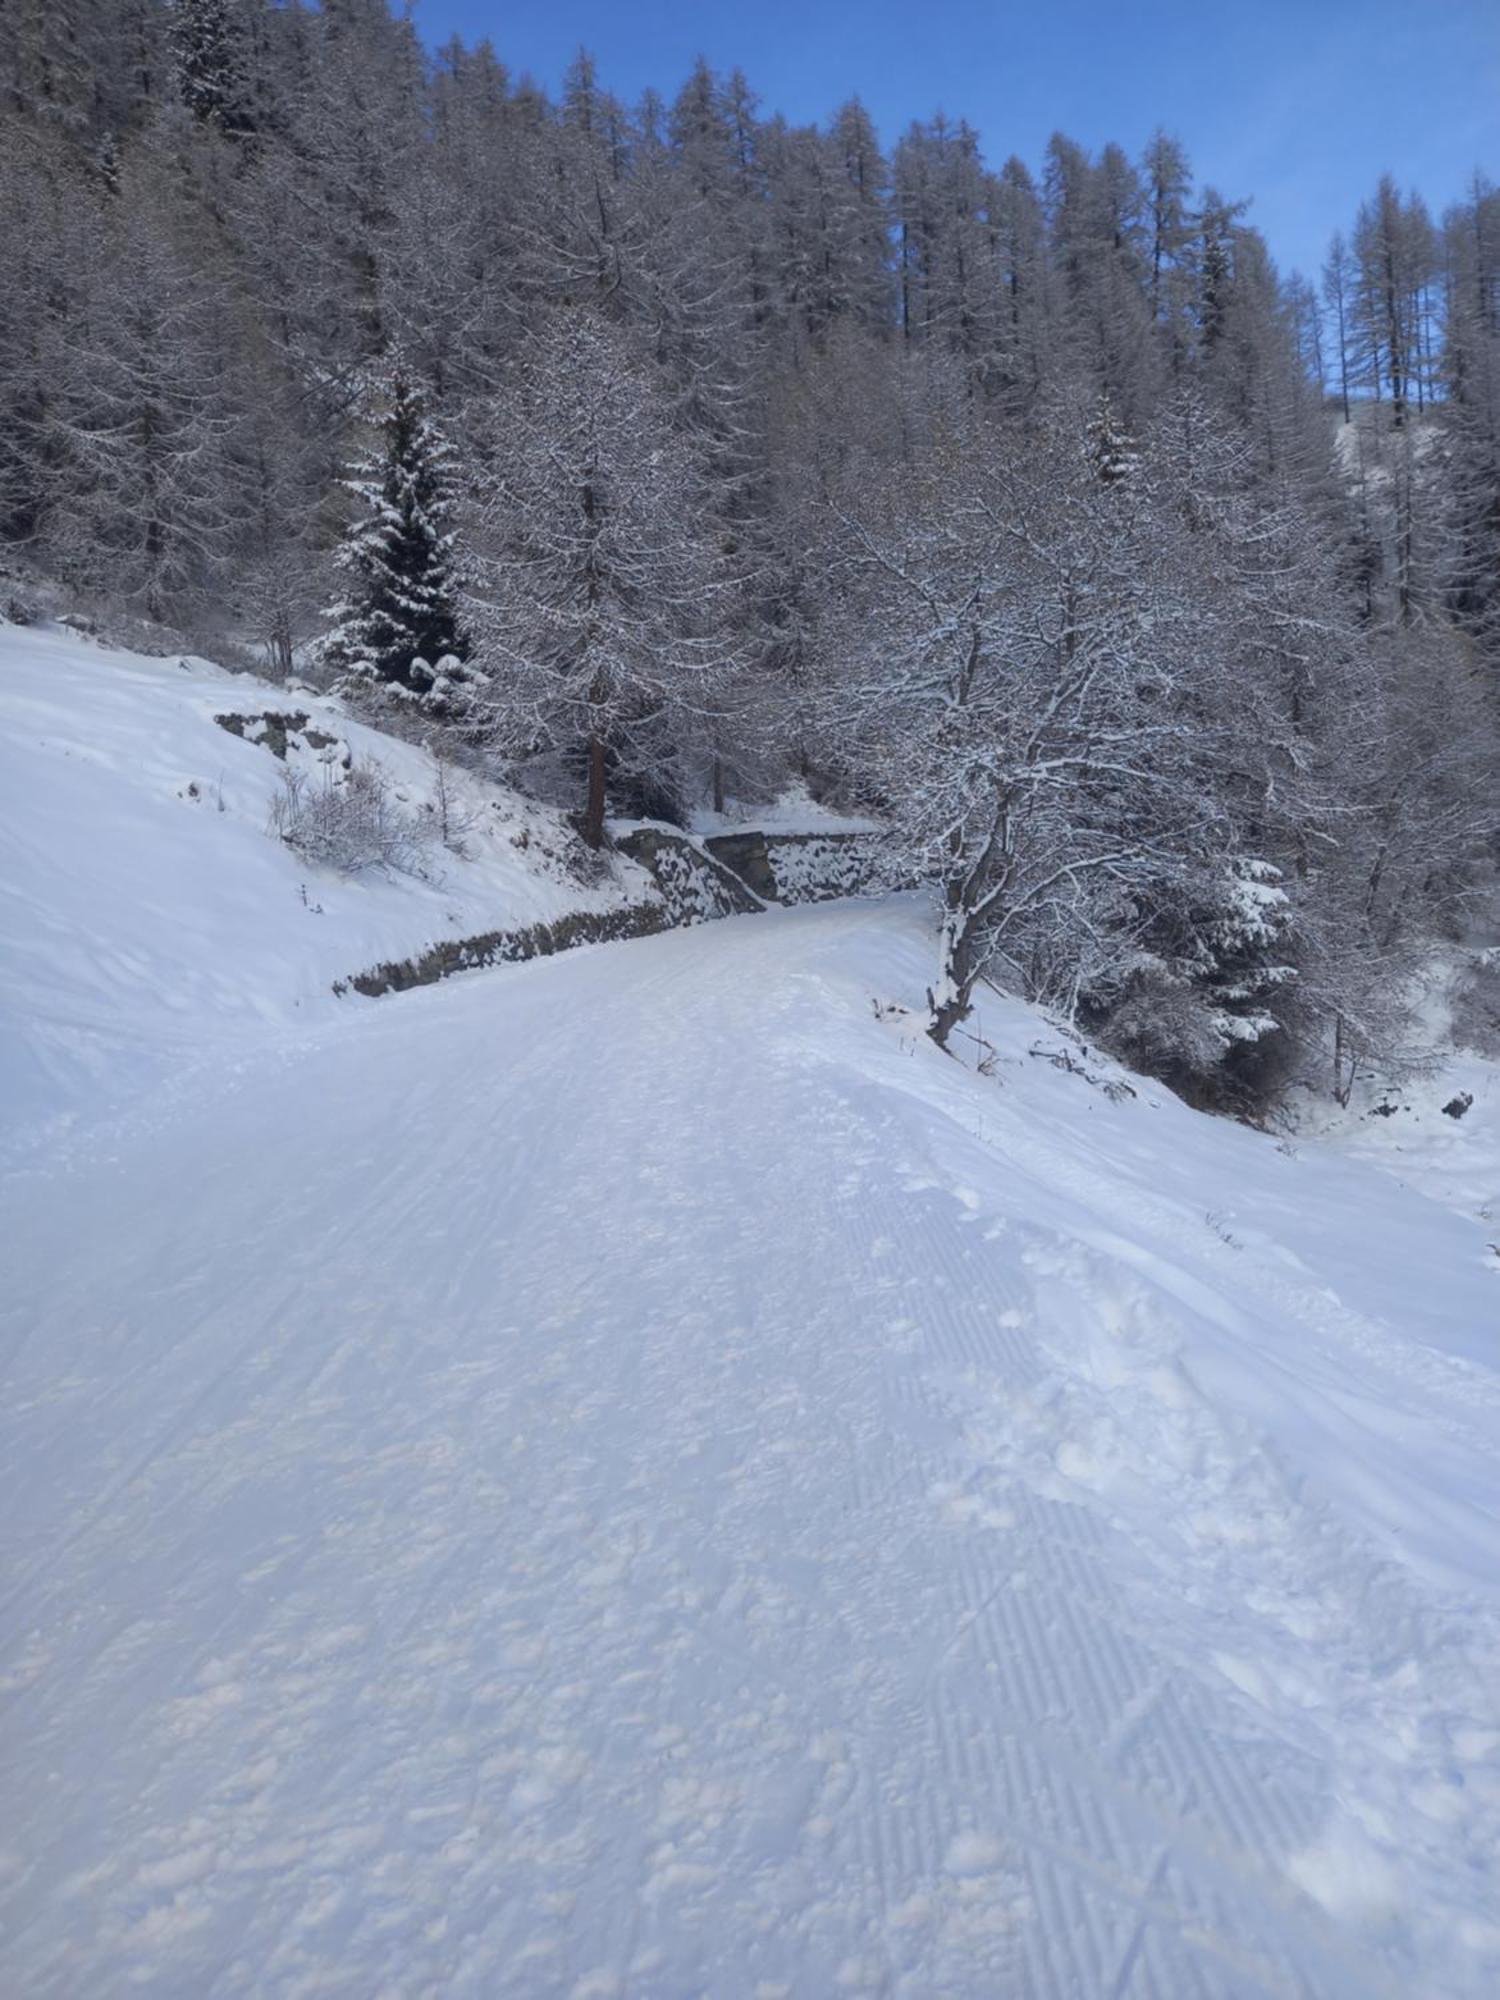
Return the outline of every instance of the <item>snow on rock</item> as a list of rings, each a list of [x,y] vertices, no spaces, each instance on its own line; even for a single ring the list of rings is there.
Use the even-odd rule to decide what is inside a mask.
[[[842,814],[814,799],[803,785],[789,788],[772,801],[755,804],[727,801],[724,812],[698,808],[691,816],[691,829],[700,836],[732,834],[747,830],[769,834],[873,834],[882,831],[879,822],[868,818]]]
[[[220,993],[192,952],[228,934],[202,913],[172,966],[235,1059],[123,1105],[107,1150],[66,1130],[0,1193],[0,1518],[7,1552],[0,1682],[11,1809],[0,1864],[0,1983],[15,1993],[580,1995],[1227,1996],[1487,1996],[1500,1989],[1500,1282],[1483,1260],[1481,1225],[1313,1142],[1290,1148],[1122,1080],[1019,1004],[985,1003],[990,1076],[938,1054],[919,1029],[932,942],[910,900],[762,913],[312,1015],[289,1038],[271,950],[256,960],[263,1014]],[[73,890],[69,914],[120,945],[182,880],[129,882],[105,865],[96,889],[134,900],[106,918]],[[90,994],[69,936],[38,924],[23,1005]],[[127,1027],[145,1051],[115,1087],[140,1089],[186,1032],[139,978]],[[56,827],[122,809],[109,761]],[[174,764],[156,770],[161,812],[184,813]],[[55,881],[49,840],[26,863]]]

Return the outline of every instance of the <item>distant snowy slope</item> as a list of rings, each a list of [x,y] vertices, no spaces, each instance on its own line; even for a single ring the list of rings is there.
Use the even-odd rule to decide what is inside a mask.
[[[1500,1035],[1500,956],[1494,946],[1469,944],[1434,955],[1419,989],[1416,1007],[1421,1043],[1430,1052],[1429,1063],[1397,1084],[1376,1076],[1361,1078],[1348,1108],[1339,1112],[1326,1102],[1306,1105],[1301,1122],[1354,1156],[1380,1167],[1403,1183],[1481,1222],[1500,1269],[1500,1060],[1470,1045],[1476,1041],[1493,1050]],[[1493,936],[1500,923],[1499,901],[1484,913],[1483,935]]]
[[[567,841],[558,815],[453,772],[454,812],[465,820],[463,860],[434,840],[421,854],[422,875],[375,870],[351,879],[301,859],[269,834],[269,819],[288,763],[216,724],[215,715],[305,714],[313,734],[334,739],[321,753],[377,760],[402,808],[432,824],[436,769],[426,752],[352,721],[337,702],[228,673],[206,662],[111,651],[67,631],[0,625],[0,1095],[0,1140],[124,1100],[144,1086],[163,1087],[185,1066],[232,1059],[246,1035],[271,1026],[297,1028],[335,1007],[332,982],[440,939],[615,905],[648,891],[647,877],[625,861],[591,887],[571,878],[555,857]],[[319,748],[292,743],[289,763],[320,783]]]
[[[206,1070],[101,1157],[63,1139],[2,1194],[0,1522],[8,1549],[0,1666],[11,1811],[0,1840],[0,1986],[36,1995],[801,1996],[1476,2000],[1500,1990],[1500,1280],[1481,1225],[1315,1145],[1281,1148],[1101,1066],[1020,1005],[986,1006],[992,1077],[940,1056],[892,1002],[918,1007],[931,956],[917,907],[902,901],[773,913],[482,975],[255,1038],[235,1072]]]

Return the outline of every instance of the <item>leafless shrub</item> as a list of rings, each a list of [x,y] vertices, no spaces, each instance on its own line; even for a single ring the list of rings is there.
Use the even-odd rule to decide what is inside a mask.
[[[315,779],[296,769],[285,770],[271,813],[271,831],[307,860],[349,875],[376,868],[420,875],[425,851],[432,841],[433,827],[403,808],[393,795],[385,771],[376,761],[355,761],[347,771],[327,763]]]
[[[428,810],[433,816],[442,845],[458,859],[470,859],[468,837],[480,823],[481,814],[453,784],[447,760],[439,754],[436,758],[436,786]]]

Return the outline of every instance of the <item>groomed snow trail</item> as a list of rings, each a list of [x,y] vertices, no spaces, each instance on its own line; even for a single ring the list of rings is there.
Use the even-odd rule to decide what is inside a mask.
[[[1199,1996],[1480,1996],[1500,1991],[1500,1287],[1477,1227],[1361,1167],[1196,1117],[1149,1086],[1123,1102],[1027,1050],[1061,1041],[1020,1007],[990,1009],[998,1077],[972,1076],[871,1000],[918,1002],[930,946],[900,904],[772,914],[488,975],[361,1009],[299,1038],[281,1033],[168,1105],[86,1132],[5,1188],[0,1506],[6,1550],[0,1677],[9,1809],[0,1839],[0,1987],[19,1995],[907,1996],[1199,2000]]]

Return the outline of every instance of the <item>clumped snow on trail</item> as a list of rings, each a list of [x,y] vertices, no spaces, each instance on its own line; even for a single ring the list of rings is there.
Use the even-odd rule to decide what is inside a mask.
[[[139,994],[127,1022],[139,1060],[99,1112],[86,1064],[47,1071],[51,1123],[0,1187],[1,1724],[9,1806],[0,1835],[0,1989],[36,1995],[910,1996],[1438,2000],[1500,1991],[1500,1266],[1480,1221],[1326,1145],[1272,1142],[1125,1077],[1016,1003],[986,1003],[987,1076],[937,1053],[918,1031],[932,942],[915,898],[762,914],[478,975],[381,1002],[289,1012],[271,953],[238,964],[242,1005],[194,1013],[194,1062],[168,1009],[156,1048]],[[123,935],[122,895],[148,962],[199,921],[197,876],[127,886],[87,821],[100,863],[100,909],[79,889],[52,962],[41,930],[8,993],[12,1018],[65,1002],[94,938]],[[260,911],[259,861],[223,853],[214,894]]]

